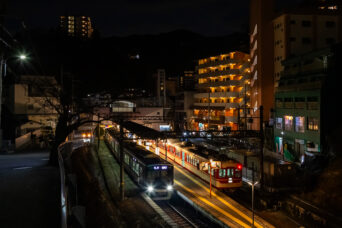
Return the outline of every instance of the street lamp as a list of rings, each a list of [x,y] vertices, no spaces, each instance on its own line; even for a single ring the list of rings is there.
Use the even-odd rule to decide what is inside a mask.
[[[210,180],[210,197],[211,199],[212,185],[212,170],[215,170],[216,168],[213,169],[212,166],[213,168],[213,161],[211,158],[209,164],[209,168],[210,172],[209,170]]]
[[[19,56],[20,61],[21,60],[24,60],[28,57],[26,55],[22,54]]]
[[[5,76],[6,76],[7,70],[7,60],[9,59],[5,59],[3,53],[0,58],[1,58],[0,61],[0,149],[2,146],[2,137],[1,120],[1,111],[2,91],[2,77]],[[23,54],[21,54],[20,56],[19,54],[19,59],[22,60],[26,60],[27,56]]]

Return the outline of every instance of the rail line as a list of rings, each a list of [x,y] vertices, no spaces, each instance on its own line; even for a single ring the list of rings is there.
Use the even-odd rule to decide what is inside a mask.
[[[189,228],[196,228],[200,226],[196,224],[189,219],[182,213],[178,210],[177,211],[176,207],[172,205],[168,202],[164,201],[154,201],[175,223],[180,227]]]

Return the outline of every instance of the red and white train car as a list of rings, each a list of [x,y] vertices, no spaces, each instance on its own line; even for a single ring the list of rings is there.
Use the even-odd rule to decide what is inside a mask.
[[[148,149],[152,150],[161,157],[165,158],[165,149],[167,152],[167,156],[169,160],[173,161],[205,181],[210,183],[210,172],[212,176],[211,179],[212,185],[219,189],[223,189],[238,188],[242,186],[242,164],[230,159],[224,154],[220,154],[216,151],[205,148],[185,144],[185,143],[178,140],[168,140],[168,142],[159,142],[158,145],[151,141],[147,144],[151,144]]]

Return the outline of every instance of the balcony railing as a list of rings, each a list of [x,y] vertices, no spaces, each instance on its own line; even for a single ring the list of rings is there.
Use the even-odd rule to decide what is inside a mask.
[[[239,103],[210,103],[210,107],[216,107],[231,108],[237,108],[239,107]],[[208,107],[208,103],[194,103],[194,106],[204,107]]]
[[[196,86],[194,87],[199,88],[216,87],[223,86],[235,86],[243,84],[241,80],[229,80],[227,81],[210,82],[208,83],[196,84]]]
[[[298,109],[305,109],[305,102],[295,102],[295,108]]]
[[[202,64],[199,65],[198,68],[203,68],[215,66],[224,65],[232,63],[238,63],[238,60],[237,59],[233,59],[227,58],[227,59],[216,61],[210,61],[206,63]]]
[[[238,121],[238,120],[237,116],[225,116],[225,120],[226,122],[230,122],[237,123]]]
[[[307,102],[307,109],[310,110],[318,110],[319,108],[319,103],[317,102]]]
[[[210,97],[212,98],[217,97],[237,97],[239,96],[239,92],[213,92],[215,93],[210,93]],[[194,94],[194,98],[207,98],[209,97],[209,93],[196,93],[198,94]]]
[[[225,116],[210,116],[210,123],[215,124],[224,124],[225,122]],[[194,116],[195,120],[195,121],[199,122],[197,121],[206,121],[207,123],[208,119],[208,116],[202,115],[197,115],[199,116]]]
[[[213,77],[224,75],[240,74],[242,72],[238,69],[227,69],[227,70],[211,72],[203,73],[204,74],[200,74],[196,77],[200,78]]]

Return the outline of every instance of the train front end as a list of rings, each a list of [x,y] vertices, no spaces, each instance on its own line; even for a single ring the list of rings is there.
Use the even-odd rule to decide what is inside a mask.
[[[173,165],[171,164],[155,164],[147,167],[147,171],[146,175],[145,186],[147,194],[152,198],[156,200],[166,200],[170,199],[173,193],[173,182],[174,174]]]

